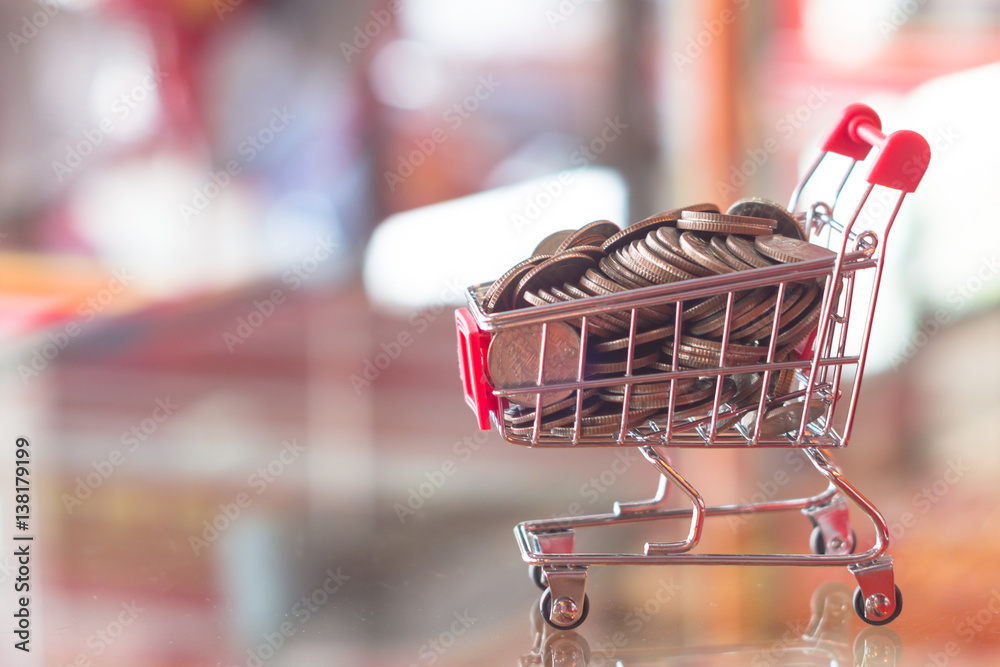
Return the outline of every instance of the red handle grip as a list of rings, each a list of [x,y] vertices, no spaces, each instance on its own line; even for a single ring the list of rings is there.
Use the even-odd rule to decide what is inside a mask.
[[[480,429],[486,431],[491,430],[490,411],[499,413],[499,402],[486,379],[485,368],[486,356],[491,338],[489,334],[481,331],[470,312],[465,308],[460,308],[455,311],[458,343],[459,368],[467,403],[476,415]]]
[[[822,150],[847,156],[857,161],[864,160],[873,146],[879,149],[879,153],[867,177],[869,183],[909,193],[914,192],[922,179],[930,161],[930,146],[923,136],[910,130],[900,130],[887,135],[882,132],[880,117],[869,107],[862,104],[852,104],[845,109],[841,119],[821,145]]]

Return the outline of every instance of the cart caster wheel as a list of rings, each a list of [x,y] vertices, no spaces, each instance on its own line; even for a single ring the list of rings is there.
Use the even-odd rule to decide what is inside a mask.
[[[901,592],[898,586],[894,586],[896,602],[895,610],[890,616],[883,619],[873,620],[867,618],[865,614],[865,601],[860,586],[855,589],[853,600],[855,611],[862,620],[870,625],[879,626],[887,624],[896,619],[902,610],[903,602]]]
[[[545,580],[542,567],[538,565],[529,565],[528,570],[529,577],[534,584],[542,591],[546,590],[548,586]]]
[[[810,546],[812,553],[819,555],[823,555],[827,553],[826,548],[826,543],[822,531],[818,526],[814,526],[810,538]],[[852,528],[851,533],[851,547],[848,553],[852,554],[855,553],[857,545],[857,537],[855,532]]]
[[[571,630],[580,626],[586,619],[589,613],[589,597],[585,593],[583,604],[579,616],[575,621],[571,621],[564,625],[560,625],[553,622],[550,618],[553,603],[551,589],[547,587],[542,595],[539,604],[540,613],[544,621],[553,627],[559,630]],[[564,605],[572,607],[576,604],[567,598],[564,598]]]

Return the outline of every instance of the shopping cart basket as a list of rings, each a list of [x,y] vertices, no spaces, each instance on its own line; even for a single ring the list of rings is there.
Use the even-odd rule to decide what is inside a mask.
[[[879,116],[865,105],[850,105],[821,147],[822,151],[793,192],[787,214],[810,241],[834,251],[806,260],[666,283],[573,300],[489,313],[483,303],[490,283],[468,288],[467,307],[456,310],[461,374],[467,400],[485,431],[494,426],[508,443],[534,447],[636,447],[661,476],[655,497],[641,502],[615,503],[612,513],[527,521],[514,528],[517,542],[534,580],[544,591],[540,603],[543,617],[556,628],[576,628],[587,616],[586,580],[589,566],[631,564],[846,566],[858,582],[853,604],[858,615],[870,625],[887,624],[900,613],[903,599],[894,581],[886,521],[873,504],[845,479],[831,452],[848,444],[858,401],[889,233],[905,196],[916,189],[931,158],[928,143],[919,134],[905,130],[883,135]],[[672,465],[663,448],[798,448],[829,483],[825,491],[811,497],[711,506]],[[706,517],[800,510],[814,524],[810,554],[697,553]],[[574,529],[664,519],[690,520],[686,539],[670,542],[647,542],[642,553],[576,553]],[[536,348],[537,381],[529,387],[494,389],[485,368],[491,342],[512,332],[532,332],[524,337]],[[712,299],[725,301],[712,353],[716,362],[693,369],[684,365],[682,326],[690,305]],[[795,355],[779,348],[788,291],[810,285],[823,295],[812,335],[798,345]],[[662,330],[672,363],[658,372],[637,372],[638,324],[652,311],[670,314],[670,325]],[[798,208],[806,185],[829,152],[850,157],[850,166],[831,199]],[[612,376],[588,373],[588,348],[606,334],[608,322],[626,323],[621,355],[623,371]],[[546,350],[565,346],[556,335],[570,325],[580,334],[573,379],[549,380]],[[851,171],[877,147],[862,196],[844,224],[835,212]],[[621,411],[596,429],[584,408],[593,393],[614,391]],[[875,541],[869,549],[856,554],[855,534],[850,526],[849,499],[874,523]],[[766,347],[758,347],[751,363],[729,339],[735,330],[754,325],[763,328]],[[745,295],[762,288],[774,297],[757,322],[746,324]],[[693,413],[681,400],[693,381],[709,389],[707,403]],[[873,192],[878,187],[895,198],[886,216],[872,224]],[[515,428],[504,414],[517,406],[533,407],[533,419]],[[559,429],[544,423],[545,408],[558,400],[565,407]],[[667,508],[667,490],[675,485],[691,504],[691,509]],[[750,377],[757,400],[733,402],[734,390],[744,393]],[[767,416],[782,412],[778,428]]]

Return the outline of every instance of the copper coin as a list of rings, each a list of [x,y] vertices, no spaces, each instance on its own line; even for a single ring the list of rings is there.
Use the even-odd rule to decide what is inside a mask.
[[[631,395],[653,395],[670,394],[671,380],[656,381],[637,383],[632,383]],[[620,403],[624,400],[623,396],[626,385],[615,385],[601,388],[600,394],[610,401]],[[685,392],[702,380],[699,378],[679,378],[674,380],[676,384],[676,392]]]
[[[766,353],[766,348],[750,345],[745,345],[729,342],[726,347],[727,355],[739,357],[746,357],[757,359],[763,357]],[[688,346],[694,348],[698,348],[718,354],[722,349],[722,343],[694,336],[686,335],[681,337],[681,345]]]
[[[751,264],[744,262],[727,247],[723,236],[719,235],[714,235],[709,240],[709,246],[715,256],[737,271],[748,270],[754,268]]]
[[[541,306],[548,305],[552,302],[543,297],[542,294],[543,290],[539,290],[537,294],[532,292],[525,292],[522,296],[529,305],[536,306]]]
[[[521,295],[531,306],[544,306],[563,301],[552,294],[550,290],[555,288],[549,290],[539,289],[535,292],[525,292]],[[582,323],[580,318],[567,318],[565,321],[577,329],[581,329]],[[603,337],[612,337],[618,334],[611,332],[606,332],[608,334]]]
[[[622,287],[628,289],[639,289],[653,285],[652,281],[626,268],[616,257],[614,253],[604,258],[599,265],[602,272],[606,277]]]
[[[504,417],[510,424],[519,425],[529,422],[534,421],[535,417],[534,405],[529,408],[516,407],[504,412]],[[574,407],[576,402],[576,396],[572,395],[562,400],[544,407],[541,413],[543,417],[553,414],[570,407]],[[593,389],[582,390],[583,400],[593,399],[597,394],[597,390]]]
[[[718,274],[734,272],[732,268],[714,256],[706,242],[691,232],[683,232],[680,237],[680,243],[686,255],[702,266]]]
[[[578,333],[569,325],[563,322],[554,322],[547,325],[530,325],[498,331],[493,336],[487,352],[487,371],[490,383],[495,389],[518,389],[538,386],[539,371],[543,338],[543,328],[548,328],[545,337],[545,373],[542,385],[576,381],[580,352],[580,341]],[[571,390],[541,393],[542,407],[546,406],[564,399],[570,394]],[[511,396],[508,400],[512,403],[524,406],[533,406],[538,392]]]
[[[672,210],[660,213],[635,223],[627,227],[607,240],[601,247],[609,254],[620,247],[625,247],[633,241],[644,237],[651,231],[663,226],[671,224],[679,219],[684,210],[718,212],[718,208],[713,204],[705,203]]]
[[[694,211],[685,211],[681,215],[681,219],[677,221],[677,229],[681,229],[718,234],[742,234],[746,236],[758,236],[772,234],[778,225],[777,221],[764,218],[755,218],[739,215],[726,215],[719,213],[709,213]]]
[[[694,300],[693,303],[682,310],[682,318],[684,327],[688,326],[688,322],[700,320],[725,309],[726,299],[725,295],[721,294],[716,294],[700,300]],[[674,303],[670,303],[672,311]]]
[[[745,406],[751,403],[759,400],[760,392],[763,386],[763,375],[759,373],[739,373],[732,376],[737,387],[737,389],[732,401],[738,405]]]
[[[772,265],[772,262],[756,251],[753,242],[739,236],[733,235],[728,235],[725,240],[726,247],[742,261],[756,268],[763,268]]]
[[[529,305],[523,297],[524,292],[531,291],[576,280],[588,269],[596,266],[595,260],[587,255],[568,252],[547,259],[530,269],[519,281],[514,291],[513,298],[513,308],[520,308]]]
[[[811,288],[807,288],[800,284],[790,285],[786,290],[779,311],[779,334],[783,326],[788,326],[807,307],[812,303],[818,291],[818,286],[813,282]],[[767,309],[759,313],[756,320],[733,330],[730,336],[734,339],[755,340],[769,338],[773,327],[774,309],[777,299],[777,290],[772,295]]]
[[[690,273],[672,263],[650,248],[647,239],[641,239],[630,244],[626,250],[633,261],[657,275],[661,283],[680,281],[695,278],[696,274]],[[686,263],[685,259],[680,261]]]
[[[592,315],[587,318],[588,333],[592,333],[604,338],[616,338],[622,330],[622,325],[609,326],[609,322],[607,316],[601,315]],[[555,286],[550,287],[547,291],[551,296],[561,302],[572,301],[581,298],[588,298],[586,294],[579,292],[580,296],[575,296],[569,293],[564,284],[562,288]],[[581,317],[573,321],[578,327],[582,328],[583,324]],[[539,290],[539,295],[544,297],[543,290]]]
[[[627,349],[613,352],[593,355],[589,356],[586,362],[585,371],[588,376],[597,375],[623,374],[626,372],[629,354]],[[659,346],[655,345],[647,348],[636,348],[632,357],[632,373],[648,366],[657,360],[660,355]]]
[[[570,252],[577,254],[583,254],[589,256],[599,262],[605,255],[604,251],[597,245],[585,245],[583,246],[575,246],[566,250],[559,251],[559,254]]]
[[[599,247],[609,238],[622,230],[618,224],[605,220],[599,220],[590,223],[571,233],[560,243],[555,252],[559,252],[580,246],[592,246]]]
[[[805,405],[804,401],[800,401],[765,410],[765,415],[761,424],[760,436],[770,438],[775,437],[798,430]],[[811,423],[824,414],[826,408],[823,404],[814,402],[809,404],[808,409],[807,423]],[[757,419],[757,411],[751,411],[744,416],[742,423],[749,433],[753,433]]]
[[[572,423],[576,416],[576,407],[574,405],[543,417],[540,427],[540,432],[545,432],[557,427]],[[533,413],[531,419],[526,422],[508,425],[507,430],[515,435],[524,436],[531,436],[534,431],[534,418]],[[602,401],[596,395],[584,400],[580,408],[579,414],[583,417],[590,415],[598,411],[602,406]]]
[[[589,268],[580,279],[578,283],[581,288],[592,292],[592,295],[597,296],[615,293],[625,291],[626,288]]]
[[[510,310],[513,306],[513,294],[520,279],[532,268],[551,257],[547,255],[536,255],[517,264],[507,271],[490,286],[484,296],[484,311],[489,312],[499,312]]]
[[[687,276],[696,277],[712,275],[711,271],[690,260],[686,255],[677,254],[667,246],[658,233],[649,235],[641,241],[640,245],[678,271],[686,280]],[[679,246],[679,233],[677,239]],[[675,232],[678,230],[670,230]]]
[[[777,228],[777,220],[772,218],[768,218],[740,215],[715,213],[700,211],[684,211],[681,216],[681,220],[693,222],[701,222],[718,224],[739,225],[746,225],[758,227],[766,227],[773,230]]]
[[[714,401],[715,381],[702,379],[683,396],[675,397],[673,419],[685,419],[693,417],[703,417],[709,414]],[[661,409],[670,407],[669,395],[660,398],[642,397],[636,407],[656,406]],[[720,397],[719,406],[729,402],[735,391],[735,384],[725,377]],[[668,414],[662,416],[668,419]]]
[[[774,233],[804,241],[807,237],[801,223],[783,207],[773,202],[759,198],[746,198],[736,202],[729,207],[726,214],[752,217],[773,219],[778,223]]]
[[[800,240],[775,234],[767,236],[759,236],[754,239],[754,247],[763,255],[782,263],[790,263],[835,257],[837,253],[826,248]]]
[[[588,322],[597,322],[613,332],[617,335],[628,331],[629,324],[627,319],[623,319],[624,314],[620,313],[602,313],[598,315],[593,315],[588,318]],[[577,286],[569,283],[565,283],[561,291],[575,299],[587,299],[598,294],[596,293],[588,293],[581,289]]]
[[[580,431],[579,436],[584,437],[613,434],[619,432],[622,415],[621,409],[615,411],[607,412],[600,411],[596,414],[581,418]],[[642,409],[640,410],[630,410],[626,417],[626,429],[629,429],[641,423],[648,417],[656,413],[658,409]],[[552,429],[553,434],[565,437],[571,437],[575,434],[573,427],[562,427]]]
[[[735,330],[755,319],[769,307],[770,296],[768,289],[758,288],[734,300],[730,315],[730,331]],[[725,305],[711,315],[690,323],[686,330],[690,334],[706,337],[714,335],[721,335],[726,319]]]
[[[665,326],[636,333],[634,342],[637,346],[647,342],[656,341],[669,337],[673,333],[674,329],[673,325]],[[625,348],[629,345],[629,340],[628,336],[624,336],[594,344],[591,349],[597,352],[609,352]]]
[[[695,221],[686,220],[682,219],[677,222],[677,229],[682,230],[703,232],[717,234],[735,234],[747,236],[757,236],[774,234],[774,229],[764,225],[759,225]]]
[[[627,290],[626,288],[593,270],[588,270],[578,283],[581,292],[590,292],[592,296],[600,296]],[[650,326],[654,326],[663,322],[663,316],[658,313],[652,312],[645,308],[639,308],[636,313],[637,325],[644,329]],[[601,317],[606,317],[614,321],[620,321],[623,325],[622,332],[628,331],[631,319],[630,311],[615,311],[602,313]],[[570,289],[568,284],[564,287]]]
[[[532,253],[532,256],[543,255],[555,255],[563,241],[573,234],[574,230],[569,229],[554,232],[545,237],[535,248]]]
[[[715,275],[715,272],[702,266],[686,253],[680,243],[680,236],[681,232],[673,228],[661,228],[652,235],[647,237],[647,241],[651,249],[660,254],[671,263],[685,271],[699,277]]]

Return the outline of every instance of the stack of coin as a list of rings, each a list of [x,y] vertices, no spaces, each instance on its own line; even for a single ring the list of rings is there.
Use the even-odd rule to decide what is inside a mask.
[[[578,300],[663,284],[831,256],[831,251],[808,243],[798,221],[779,205],[757,199],[737,201],[724,215],[714,204],[699,204],[658,214],[622,229],[605,219],[552,234],[539,243],[531,257],[515,265],[492,284],[483,297],[484,311],[494,313]],[[787,360],[818,324],[823,289],[820,281],[788,282],[779,305],[776,285],[735,291],[728,318],[725,292],[682,301],[678,327],[676,301],[646,306],[634,310],[611,310],[588,315],[583,369],[580,356],[582,318],[574,317],[550,323],[543,384],[574,382],[583,372],[583,379],[635,376],[666,372],[743,366],[763,363],[776,329],[774,361]],[[504,329],[493,336],[486,364],[494,388],[527,390],[511,398],[514,407],[505,414],[508,428],[531,432],[538,404],[542,407],[542,431],[572,435],[576,406],[575,392],[528,392],[538,386],[541,326]],[[635,382],[628,391],[627,427],[650,420],[707,417],[716,398],[716,376],[692,377],[683,380]],[[580,420],[583,436],[615,433],[620,429],[626,392],[624,383],[584,392]],[[736,373],[721,377],[720,403],[733,410],[756,404],[763,388],[758,373]],[[777,398],[789,391],[791,372],[774,373],[768,393]],[[636,333],[630,347],[629,333],[634,316]],[[738,419],[727,419],[724,427],[734,426]],[[722,340],[728,329],[728,343],[723,350]]]

